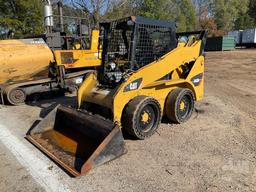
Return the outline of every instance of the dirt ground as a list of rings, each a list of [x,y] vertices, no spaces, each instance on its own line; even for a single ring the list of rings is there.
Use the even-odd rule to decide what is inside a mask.
[[[142,141],[126,140],[127,154],[116,160],[108,163],[91,171],[88,175],[76,179],[70,177],[45,156],[24,139],[25,134],[35,121],[43,117],[57,104],[66,101],[70,102],[75,101],[73,97],[63,98],[37,103],[32,102],[27,105],[15,107],[0,106],[0,191],[113,191],[180,191],[184,192],[189,191],[203,192],[208,191],[240,191],[256,191],[256,50],[240,50],[229,52],[209,52],[206,56],[206,69],[205,96],[202,102],[197,103],[195,112],[190,120],[185,124],[177,125],[162,123],[158,133],[149,139]]]

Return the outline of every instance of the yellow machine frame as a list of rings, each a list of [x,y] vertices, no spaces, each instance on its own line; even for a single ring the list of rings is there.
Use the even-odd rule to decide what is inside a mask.
[[[180,42],[176,49],[165,55],[158,60],[150,64],[143,67],[137,71],[130,75],[131,76],[116,89],[105,90],[98,88],[97,74],[93,72],[89,74],[81,86],[78,92],[78,106],[80,107],[85,101],[103,106],[111,110],[113,114],[113,121],[120,124],[123,111],[127,103],[139,95],[154,97],[159,103],[163,114],[165,114],[165,102],[168,94],[174,89],[179,87],[184,88],[188,88],[193,91],[196,102],[202,99],[204,92],[204,80],[203,76],[204,70],[204,56],[200,55],[202,40],[197,40],[190,46]],[[182,70],[181,66],[191,62],[195,62],[189,74],[186,79],[179,78],[179,75]],[[137,79],[143,79],[138,89],[126,92],[123,90]],[[200,83],[197,87],[193,84],[191,79],[200,74],[202,74],[202,78]],[[158,80],[166,75],[172,72],[172,79],[168,80]]]
[[[81,50],[55,50],[54,53],[56,61],[57,66],[63,66],[67,69],[74,68],[93,67],[97,67],[101,64],[99,46],[98,48],[99,34],[99,30],[92,30],[91,37],[91,44],[89,49]]]
[[[133,65],[132,61],[137,61],[132,59],[127,62],[121,57],[115,56],[122,61],[118,63],[110,55],[116,53],[116,49],[108,49],[108,44],[111,40],[108,35],[110,25],[106,24],[104,29],[103,44],[102,65],[98,71],[94,71],[87,74],[84,81],[79,88],[77,97],[78,105],[78,109],[67,106],[58,106],[42,121],[27,134],[26,138],[71,174],[77,176],[87,173],[90,169],[116,158],[126,153],[121,127],[130,135],[140,139],[145,139],[153,135],[156,131],[161,121],[161,118],[165,113],[169,120],[178,123],[182,123],[190,118],[194,108],[194,101],[198,101],[203,98],[204,90],[204,48],[207,32],[205,31],[181,33],[177,34],[165,33],[168,38],[173,38],[173,45],[165,55],[157,59],[153,58],[155,61],[148,64],[137,66]],[[140,24],[151,24],[156,26],[171,27],[175,25],[164,22],[138,17],[132,17],[127,21],[132,21],[136,23],[133,39],[137,37],[139,33],[136,34],[136,27]],[[127,25],[133,24],[124,20],[120,20],[120,23],[113,27],[128,29]],[[131,45],[131,58],[136,54],[140,56],[137,48],[136,43]],[[125,69],[116,67],[123,61],[129,66]],[[75,145],[70,145],[70,141],[77,144]],[[114,72],[117,76],[111,76]],[[123,31],[122,38],[125,39]],[[118,44],[116,48],[121,48]],[[120,53],[122,49],[117,49]],[[57,133],[59,137],[54,137]],[[148,47],[153,45],[149,43]],[[145,37],[144,40],[149,38]]]
[[[0,63],[2,70],[0,70],[0,100],[3,104],[5,99],[7,101],[11,104],[16,105],[24,103],[26,99],[26,96],[34,93],[49,90],[53,90],[53,87],[57,89],[60,87],[64,89],[66,84],[75,84],[76,87],[80,84],[82,77],[87,73],[89,69],[93,69],[101,65],[101,60],[99,56],[101,52],[101,48],[99,46],[99,30],[92,30],[89,49],[74,50],[76,49],[68,50],[51,50],[42,39],[5,40],[0,41],[0,59],[3,59]],[[50,67],[54,68],[53,72],[57,71],[56,74],[56,78],[48,78],[48,72]],[[66,69],[79,69],[72,73],[66,74]],[[36,54],[28,54],[30,52],[32,53],[36,52]],[[36,84],[38,88],[34,88]],[[74,80],[79,78],[79,81]],[[78,81],[79,83],[73,83]]]

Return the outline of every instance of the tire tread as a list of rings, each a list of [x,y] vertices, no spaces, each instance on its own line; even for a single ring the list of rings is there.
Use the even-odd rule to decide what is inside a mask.
[[[131,135],[139,139],[143,139],[147,138],[151,136],[156,132],[157,128],[154,130],[145,135],[140,133],[136,128],[136,115],[140,109],[140,107],[144,102],[148,102],[152,101],[156,103],[158,106],[160,114],[160,119],[157,126],[158,127],[160,123],[162,114],[161,113],[161,108],[159,103],[158,102],[158,101],[151,97],[143,96],[138,96],[136,97],[128,103],[124,111],[122,118],[122,125],[125,130],[126,131]]]

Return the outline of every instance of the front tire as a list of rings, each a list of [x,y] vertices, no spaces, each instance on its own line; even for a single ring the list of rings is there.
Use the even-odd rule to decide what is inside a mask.
[[[173,90],[172,90],[167,97],[166,103],[165,106],[165,111],[168,118],[170,120],[175,123],[179,123],[179,124],[187,121],[191,116],[194,110],[194,105],[195,101],[193,92],[189,89],[186,89],[178,88]]]
[[[129,102],[124,110],[122,117],[122,127],[131,135],[137,138],[142,140],[151,136],[156,132],[158,128],[161,121],[161,109],[160,105],[157,100],[153,98],[144,96],[138,96]]]

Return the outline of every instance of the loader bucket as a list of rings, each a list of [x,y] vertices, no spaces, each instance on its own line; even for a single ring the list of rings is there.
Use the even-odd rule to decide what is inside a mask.
[[[73,176],[79,176],[86,173],[93,168],[112,160],[120,156],[126,152],[122,133],[119,127],[113,123],[98,116],[95,116],[85,112],[81,112],[75,109],[62,106],[58,106],[52,111],[35,127],[27,133],[26,138],[33,144]]]

